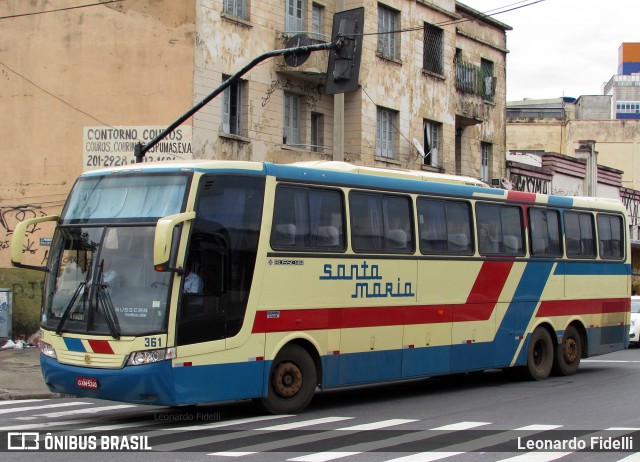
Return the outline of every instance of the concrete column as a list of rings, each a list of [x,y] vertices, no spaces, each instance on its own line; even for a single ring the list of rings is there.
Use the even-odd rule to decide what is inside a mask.
[[[586,160],[586,173],[584,181],[584,195],[591,197],[597,197],[597,185],[598,181],[597,168],[597,155],[598,153],[595,149],[595,140],[579,140],[579,148],[575,150],[576,158]]]

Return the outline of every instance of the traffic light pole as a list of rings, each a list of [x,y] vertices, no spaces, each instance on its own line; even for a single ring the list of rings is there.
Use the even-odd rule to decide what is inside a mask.
[[[339,50],[345,45],[345,41],[344,37],[338,37],[335,41],[328,43],[295,47],[270,51],[263,54],[255,58],[225,81],[211,93],[179,118],[154,138],[146,144],[138,142],[134,149],[134,155],[137,163],[143,162],[144,155],[173,131],[231,85],[237,81],[242,76],[262,61],[273,57],[282,56],[286,58],[289,56],[298,56],[302,58],[307,55],[313,52],[325,50]]]

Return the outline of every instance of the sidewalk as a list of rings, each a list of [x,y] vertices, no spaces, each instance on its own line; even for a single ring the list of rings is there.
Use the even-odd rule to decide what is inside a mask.
[[[33,347],[19,349],[4,349],[0,350],[0,400],[35,399],[63,397],[64,395],[50,392],[45,384],[40,368],[39,348]]]

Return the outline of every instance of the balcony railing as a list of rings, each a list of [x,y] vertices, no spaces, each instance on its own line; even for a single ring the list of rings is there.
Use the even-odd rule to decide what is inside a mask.
[[[458,59],[456,62],[456,89],[464,93],[468,93],[483,97],[486,100],[493,101],[495,92],[496,80],[495,76],[489,76],[485,75],[480,66]]]

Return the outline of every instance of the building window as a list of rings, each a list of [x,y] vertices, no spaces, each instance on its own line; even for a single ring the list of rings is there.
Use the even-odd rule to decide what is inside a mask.
[[[228,15],[237,17],[243,19],[248,19],[247,2],[249,0],[224,0],[224,13]]]
[[[490,167],[492,155],[492,144],[484,142],[481,142],[481,155],[480,176],[481,180],[488,183],[490,178]]]
[[[377,50],[380,55],[389,59],[399,59],[399,34],[392,32],[399,30],[400,22],[399,13],[386,7],[379,5],[378,8],[378,41]]]
[[[305,9],[305,4],[304,0],[285,0],[285,32],[295,34],[300,33],[305,31],[304,23]]]
[[[382,157],[391,158],[395,158],[395,135],[396,131],[395,128],[396,124],[397,112],[384,108],[378,107],[377,112],[376,150],[376,154]]]
[[[290,145],[300,145],[300,123],[301,105],[300,96],[285,92],[284,97],[284,123],[283,144]]]
[[[324,126],[323,115],[319,113],[311,113],[311,150],[315,152],[321,152],[323,149],[323,132]]]
[[[631,102],[619,101],[616,105],[617,113],[640,114],[640,102]]]
[[[319,4],[313,3],[312,8],[311,38],[317,40],[325,40],[324,31],[325,11],[325,7]]]
[[[439,165],[439,156],[442,125],[441,123],[436,122],[424,119],[423,123],[424,145],[425,156],[423,161],[424,165],[434,166],[434,167]]]
[[[229,86],[223,93],[222,118],[222,131],[227,134],[242,135],[242,109],[243,87],[243,82],[238,80]],[[226,81],[230,76],[226,75],[222,75],[223,81]]]
[[[496,80],[494,76],[494,63],[491,61],[485,59],[481,59],[481,70],[482,82],[481,86],[483,96],[486,100],[493,101],[495,92]]]
[[[439,74],[444,74],[443,45],[443,30],[437,27],[427,23],[424,23],[424,33],[423,44],[424,48],[423,59],[423,66],[425,70]]]

